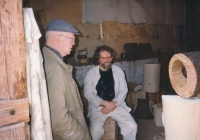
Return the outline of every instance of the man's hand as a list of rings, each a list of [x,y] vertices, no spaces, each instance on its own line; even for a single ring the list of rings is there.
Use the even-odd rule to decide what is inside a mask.
[[[116,103],[117,105],[117,102],[111,101],[111,102],[103,100],[101,100],[103,101],[99,104],[105,107],[109,110],[112,111],[116,109],[117,108]]]
[[[108,109],[109,108],[103,107],[101,110],[102,113],[104,114],[108,114],[112,111]]]

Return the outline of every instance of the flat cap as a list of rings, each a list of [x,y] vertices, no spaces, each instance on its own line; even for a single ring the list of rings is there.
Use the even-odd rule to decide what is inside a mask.
[[[74,27],[69,23],[63,20],[53,20],[49,22],[46,28],[46,31],[55,31],[66,32],[70,32],[75,34],[80,35],[80,34],[76,28]]]

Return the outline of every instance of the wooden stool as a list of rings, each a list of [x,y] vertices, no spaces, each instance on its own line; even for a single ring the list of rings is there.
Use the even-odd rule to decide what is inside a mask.
[[[104,134],[102,138],[100,139],[103,140],[119,140],[119,135],[120,137],[119,132],[119,127],[116,121],[110,117],[108,117],[104,125]]]

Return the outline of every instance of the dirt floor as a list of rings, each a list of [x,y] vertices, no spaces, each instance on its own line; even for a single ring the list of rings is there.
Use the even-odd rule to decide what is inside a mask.
[[[137,121],[136,119],[138,126],[138,131],[136,140],[165,140],[164,133],[164,127],[160,126],[156,126],[154,122],[154,119],[138,119]],[[119,134],[118,140],[123,140],[122,135]]]
[[[148,119],[139,119],[137,120],[138,126],[137,140],[165,140],[163,139],[159,136],[157,135],[164,134],[164,127],[160,126],[156,126],[154,122],[154,119],[146,120]],[[154,136],[157,136],[157,139],[155,139],[156,137]]]

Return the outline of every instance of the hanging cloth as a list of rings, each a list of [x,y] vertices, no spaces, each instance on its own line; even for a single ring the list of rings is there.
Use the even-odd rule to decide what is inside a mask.
[[[40,31],[36,22],[32,8],[23,8],[24,23],[26,50],[26,64],[27,80],[28,96],[30,104],[31,126],[31,139],[34,140],[53,140],[52,135],[50,119],[49,105],[47,92],[45,74],[44,76],[43,60],[40,49],[39,43],[39,39],[41,35]]]

